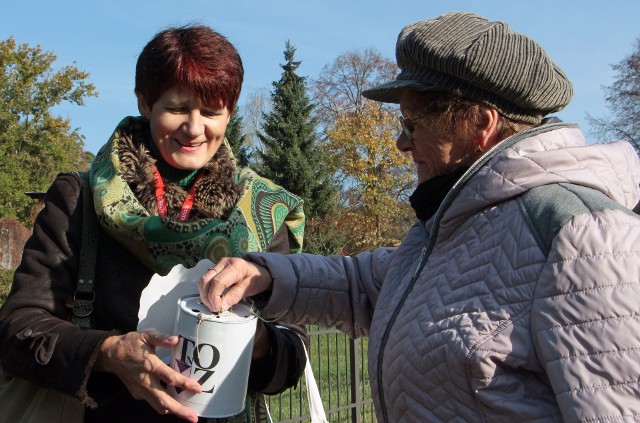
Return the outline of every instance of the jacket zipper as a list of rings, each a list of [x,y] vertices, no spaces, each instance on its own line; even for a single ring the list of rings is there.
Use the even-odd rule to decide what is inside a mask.
[[[406,290],[405,291],[398,305],[395,309],[391,317],[390,321],[385,330],[378,355],[377,371],[378,389],[380,400],[381,410],[384,423],[389,421],[384,395],[384,392],[382,384],[382,364],[385,346],[393,324],[401,308],[412,289],[421,271],[426,263],[429,251],[429,236],[426,230],[426,222],[422,221],[421,220],[420,225],[421,234],[423,239],[423,244],[419,261],[415,271]]]

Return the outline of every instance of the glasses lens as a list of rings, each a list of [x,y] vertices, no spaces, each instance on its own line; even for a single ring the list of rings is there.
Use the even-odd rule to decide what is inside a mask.
[[[400,115],[399,120],[403,133],[408,137],[412,137],[415,127],[415,123],[410,119],[412,118],[405,118],[401,116]]]

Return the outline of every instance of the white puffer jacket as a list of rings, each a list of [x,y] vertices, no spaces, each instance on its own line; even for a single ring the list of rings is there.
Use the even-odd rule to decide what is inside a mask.
[[[378,420],[382,422],[533,422],[566,421],[611,422],[640,420],[640,218],[597,194],[585,200],[573,192],[596,190],[629,209],[639,201],[640,162],[632,146],[625,142],[586,146],[577,126],[555,122],[515,135],[484,155],[451,190],[434,216],[427,223],[417,222],[398,249],[382,249],[352,257],[252,254],[249,258],[268,267],[275,279],[272,294],[262,317],[337,327],[352,336],[369,336],[369,370]]]

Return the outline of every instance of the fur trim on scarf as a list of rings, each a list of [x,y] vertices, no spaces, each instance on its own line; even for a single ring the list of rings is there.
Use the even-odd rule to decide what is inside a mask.
[[[224,142],[220,147],[209,163],[203,168],[204,174],[202,179],[198,182],[194,204],[190,214],[190,219],[208,218],[227,219],[231,209],[239,199],[242,187],[235,182],[236,166],[235,161]],[[153,167],[156,161],[151,155],[145,143],[150,137],[147,121],[141,120],[140,123],[130,125],[129,131],[122,133],[118,145],[118,150],[123,180],[129,185],[139,201],[154,217],[158,215],[153,176]],[[165,190],[169,219],[176,219],[189,192],[173,182],[165,180]]]

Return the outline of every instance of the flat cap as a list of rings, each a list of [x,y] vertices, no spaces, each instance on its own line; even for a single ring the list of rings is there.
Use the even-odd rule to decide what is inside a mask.
[[[503,115],[517,121],[539,123],[543,117],[564,108],[571,100],[573,93],[572,85],[566,75],[548,56],[541,46],[529,38],[512,30],[503,22],[493,22],[472,13],[464,12],[452,12],[437,17],[408,25],[399,34],[396,46],[396,59],[400,72],[395,80],[364,91],[363,97],[382,102],[399,103],[400,91],[406,88],[422,91],[433,91],[458,94],[468,99],[494,107]]]

